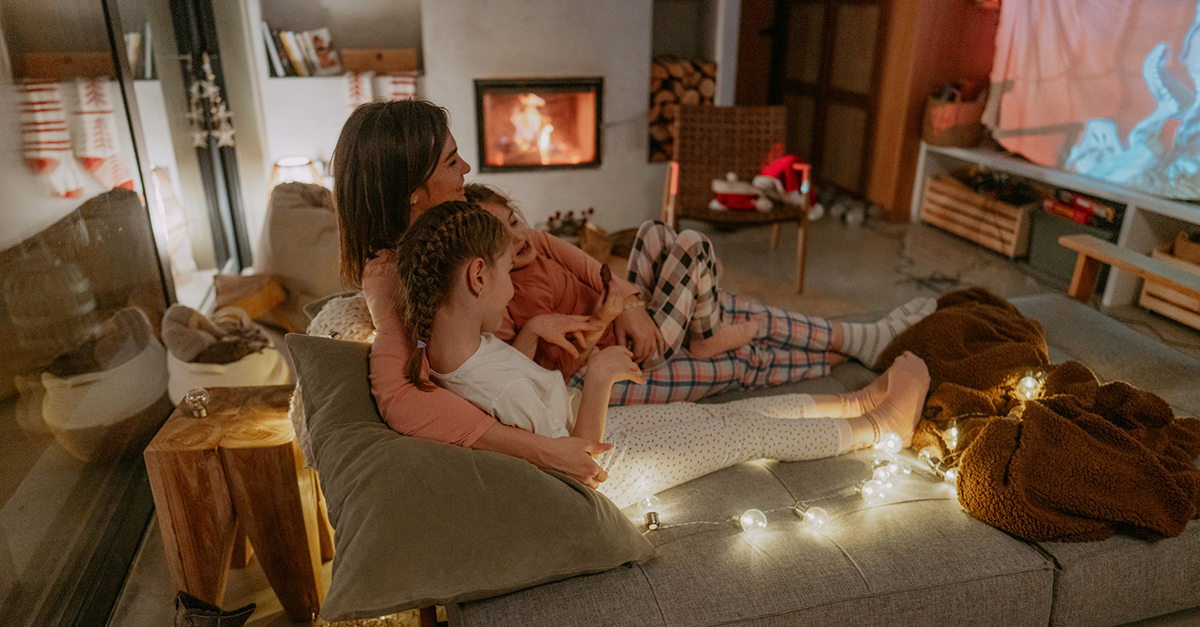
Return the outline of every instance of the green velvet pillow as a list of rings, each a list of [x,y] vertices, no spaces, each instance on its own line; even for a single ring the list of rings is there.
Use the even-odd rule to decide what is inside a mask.
[[[290,333],[285,339],[297,369],[316,466],[336,532],[332,582],[321,613],[328,621],[373,617],[436,604],[444,605],[489,597],[578,575],[598,572],[651,557],[654,548],[608,498],[563,475],[544,471],[518,458],[397,434],[384,425],[369,390],[367,344]]]

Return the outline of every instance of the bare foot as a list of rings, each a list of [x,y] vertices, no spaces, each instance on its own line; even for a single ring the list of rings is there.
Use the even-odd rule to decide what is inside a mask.
[[[881,379],[887,378],[885,398],[864,415],[877,422],[881,433],[893,432],[901,436],[905,446],[910,445],[912,435],[921,416],[930,381],[927,368],[923,360],[907,351],[897,358],[893,365]]]
[[[704,339],[694,338],[690,340],[689,351],[692,356],[698,359],[709,359],[726,352],[737,349],[750,343],[758,333],[759,329],[758,323],[752,320],[742,322],[729,325],[722,325],[716,329],[711,337]]]

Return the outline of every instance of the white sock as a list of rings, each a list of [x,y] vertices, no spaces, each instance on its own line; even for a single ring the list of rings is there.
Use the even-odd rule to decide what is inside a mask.
[[[843,330],[843,342],[840,352],[857,359],[868,367],[873,367],[879,356],[890,342],[899,334],[936,309],[936,300],[929,297],[918,297],[895,309],[882,319],[874,323],[841,323]]]

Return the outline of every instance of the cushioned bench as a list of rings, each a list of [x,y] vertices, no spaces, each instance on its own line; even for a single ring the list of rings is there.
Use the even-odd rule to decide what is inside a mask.
[[[596,574],[579,576],[487,599],[448,605],[452,627],[553,625],[678,626],[830,624],[995,625],[1117,625],[1159,617],[1158,624],[1195,624],[1200,618],[1200,522],[1193,521],[1180,536],[1153,543],[1122,536],[1091,543],[1027,543],[977,521],[962,511],[949,485],[917,473],[897,487],[885,503],[871,506],[845,489],[870,474],[871,455],[858,453],[811,462],[783,463],[767,460],[741,464],[660,493],[660,529],[645,533],[655,548],[654,558]],[[1012,299],[1023,314],[1044,324],[1052,363],[1075,360],[1088,365],[1102,381],[1121,380],[1163,396],[1179,415],[1200,416],[1200,362],[1066,297],[1055,294]],[[728,394],[708,400],[718,402],[755,394],[858,390],[875,376],[857,364],[842,364],[828,377],[751,393]],[[802,499],[828,510],[830,521],[816,533],[806,530],[789,508]],[[729,520],[750,507],[767,512],[768,528],[753,534],[743,533]]]

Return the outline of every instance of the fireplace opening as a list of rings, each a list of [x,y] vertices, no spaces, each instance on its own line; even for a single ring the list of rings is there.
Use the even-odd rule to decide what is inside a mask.
[[[547,79],[479,79],[475,81],[477,126],[480,170],[484,172],[524,170],[598,167],[601,163],[602,77],[589,78]]]

